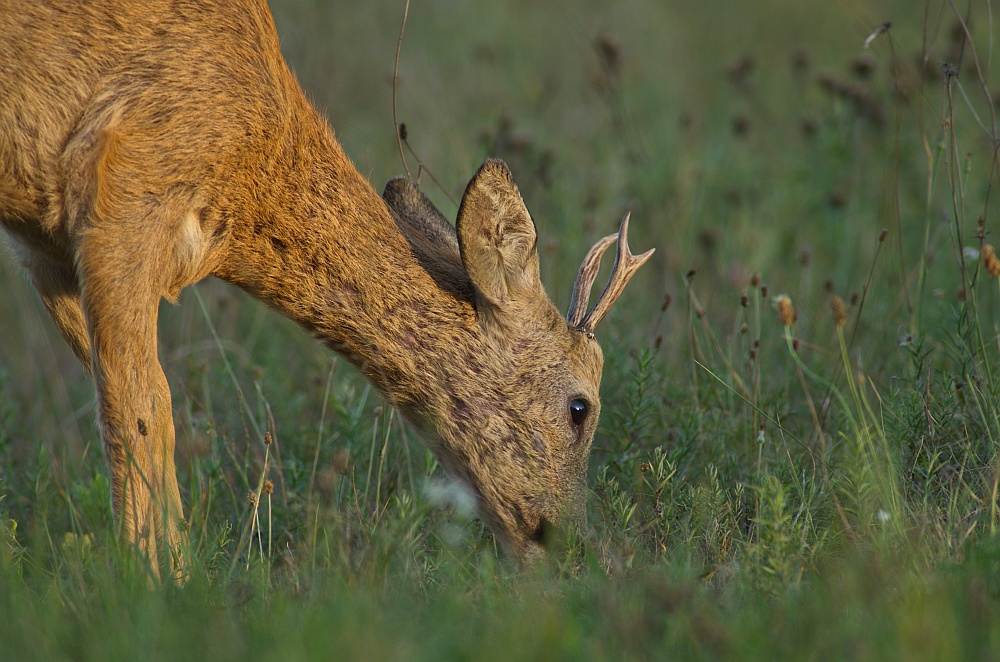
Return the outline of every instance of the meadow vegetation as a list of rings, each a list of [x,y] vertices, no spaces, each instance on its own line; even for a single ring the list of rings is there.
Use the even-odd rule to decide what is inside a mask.
[[[631,209],[634,249],[658,248],[598,333],[606,356],[601,421],[591,458],[587,531],[556,535],[545,564],[522,572],[512,567],[416,436],[353,369],[284,320],[220,282],[203,282],[160,310],[160,356],[173,392],[180,478],[190,531],[191,580],[150,589],[142,567],[117,545],[91,385],[9,255],[0,262],[0,653],[6,659],[450,658],[997,659],[1000,650],[1000,264],[987,246],[998,238],[997,80],[992,65],[996,21],[987,2],[905,1],[666,3],[644,0],[545,3],[514,0],[508,3],[414,2],[402,48],[396,101],[410,172],[451,219],[466,181],[488,155],[507,159],[538,227],[544,283],[564,311],[582,253]],[[360,169],[377,187],[403,171],[391,122],[393,62],[403,2],[329,3],[317,1],[272,3],[286,57]]]

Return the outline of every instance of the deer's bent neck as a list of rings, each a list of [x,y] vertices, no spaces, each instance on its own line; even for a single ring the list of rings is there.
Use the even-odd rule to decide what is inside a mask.
[[[393,401],[408,408],[429,399],[442,361],[465,359],[455,353],[478,344],[471,289],[442,287],[420,261],[382,200],[344,154],[325,122],[310,108],[300,108],[269,163],[261,169],[257,191],[243,193],[245,210],[233,210],[228,255],[216,273],[296,321],[333,349],[348,358]]]

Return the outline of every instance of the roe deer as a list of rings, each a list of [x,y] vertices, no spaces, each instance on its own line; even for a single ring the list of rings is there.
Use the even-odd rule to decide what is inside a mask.
[[[381,198],[345,156],[327,123],[310,104],[283,60],[272,18],[264,0],[67,0],[52,2],[0,1],[0,222],[55,323],[96,384],[101,432],[112,477],[113,508],[123,539],[135,545],[157,576],[164,562],[179,573],[183,512],[174,467],[174,431],[169,388],[157,356],[157,312],[160,298],[175,301],[181,289],[212,274],[248,292],[295,321],[360,369],[424,436],[446,470],[473,490],[480,513],[507,552],[521,562],[539,555],[546,526],[583,519],[586,464],[598,417],[602,355],[592,331],[651,250],[637,258],[627,250],[627,216],[618,232],[598,242],[583,262],[565,321],[550,302],[540,282],[535,226],[504,163],[487,160],[466,188],[454,229],[409,180],[392,180]],[[603,252],[617,239],[618,256],[606,291],[589,312],[587,299]]]

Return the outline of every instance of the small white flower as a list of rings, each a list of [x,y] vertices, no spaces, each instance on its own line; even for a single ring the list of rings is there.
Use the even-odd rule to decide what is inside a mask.
[[[459,516],[465,518],[471,518],[475,516],[477,507],[475,496],[470,488],[460,481],[452,480],[429,480],[424,486],[424,494],[428,501],[438,507],[451,509]]]
[[[878,520],[880,524],[885,524],[889,521],[891,517],[890,513],[883,509],[879,509],[876,515]]]
[[[979,251],[977,248],[970,246],[966,246],[963,250],[963,254],[967,259],[974,260],[979,260]]]

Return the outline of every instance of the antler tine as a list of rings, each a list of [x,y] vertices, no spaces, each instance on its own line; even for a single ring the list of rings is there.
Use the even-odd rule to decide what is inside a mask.
[[[581,331],[589,335],[593,335],[594,328],[606,315],[636,271],[652,256],[656,249],[651,249],[637,256],[632,254],[629,249],[627,236],[630,214],[626,213],[622,221],[618,236],[618,248],[615,262],[607,284],[594,306],[578,326]]]
[[[618,237],[618,232],[604,237],[594,244],[585,257],[581,265],[576,278],[573,292],[566,319],[570,327],[579,327],[586,313],[592,286],[599,270],[601,258],[608,248]]]

